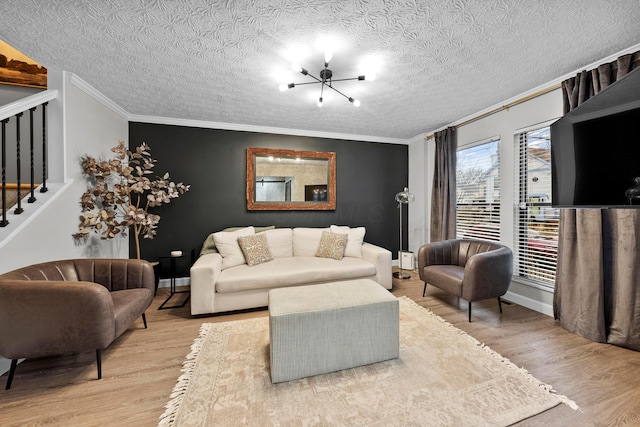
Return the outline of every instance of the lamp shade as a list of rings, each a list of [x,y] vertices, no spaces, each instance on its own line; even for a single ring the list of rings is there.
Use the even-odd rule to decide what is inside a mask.
[[[408,187],[405,187],[403,191],[396,194],[395,196],[395,200],[399,203],[407,204],[412,202],[415,200],[415,196],[411,193],[408,191]]]

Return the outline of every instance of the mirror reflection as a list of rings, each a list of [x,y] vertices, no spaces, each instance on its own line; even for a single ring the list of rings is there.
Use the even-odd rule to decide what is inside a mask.
[[[327,201],[327,187],[329,179],[329,159],[318,159],[265,156],[256,156],[256,179],[255,196],[257,202],[289,202],[293,201],[300,202],[306,201],[310,202]]]
[[[306,210],[322,210],[335,209],[335,153],[249,148],[247,152],[247,197],[248,209],[277,210],[287,209]]]

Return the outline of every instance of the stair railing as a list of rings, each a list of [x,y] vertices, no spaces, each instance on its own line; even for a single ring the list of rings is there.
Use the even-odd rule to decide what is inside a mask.
[[[36,202],[35,191],[35,173],[36,169],[35,160],[36,147],[35,149],[34,114],[40,108],[42,115],[41,131],[42,143],[41,151],[42,180],[39,191],[43,193],[49,190],[46,185],[47,169],[47,106],[49,102],[57,97],[58,90],[47,90],[0,107],[1,141],[0,163],[1,171],[1,200],[2,204],[0,222],[0,227],[6,227],[9,223],[7,216],[7,194],[8,190],[7,161],[15,161],[15,169],[14,176],[16,184],[17,199],[16,208],[13,214],[20,214],[24,212],[22,205],[22,186],[21,133],[21,120],[25,112],[29,110],[29,138],[30,160],[30,196],[27,200],[28,204]],[[15,122],[16,128],[15,139],[7,134],[7,125],[13,121]],[[8,147],[15,148],[15,156],[7,151]]]

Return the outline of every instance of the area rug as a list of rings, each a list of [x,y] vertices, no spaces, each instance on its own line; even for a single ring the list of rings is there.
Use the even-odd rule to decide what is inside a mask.
[[[421,426],[506,426],[535,415],[562,403],[578,410],[577,405],[505,358],[406,297],[400,297],[400,358],[341,371],[278,384],[271,384],[269,369],[269,338],[268,317],[203,325],[183,366],[183,373],[178,380],[164,414],[160,417],[159,426]]]

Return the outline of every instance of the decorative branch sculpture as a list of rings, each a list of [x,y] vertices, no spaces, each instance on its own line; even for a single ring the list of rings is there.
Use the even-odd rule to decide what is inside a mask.
[[[172,182],[168,172],[161,177],[151,178],[156,160],[152,159],[149,146],[143,143],[133,152],[128,149],[123,141],[119,141],[117,146],[111,149],[115,154],[115,159],[100,161],[88,156],[82,158],[82,168],[89,181],[88,190],[82,195],[80,203],[83,213],[80,217],[79,232],[72,236],[77,240],[85,240],[92,231],[101,234],[101,240],[112,239],[119,234],[125,236],[130,227],[136,243],[136,255],[140,260],[140,236],[152,240],[156,234],[160,216],[149,212],[151,208],[170,203],[172,199],[176,198],[188,191],[191,186]]]

